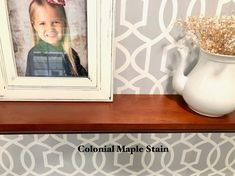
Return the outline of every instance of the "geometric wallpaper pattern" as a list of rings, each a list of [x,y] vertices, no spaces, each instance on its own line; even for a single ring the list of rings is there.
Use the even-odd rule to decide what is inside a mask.
[[[161,134],[70,134],[52,135],[8,135],[0,136],[0,175],[5,176],[90,176],[180,176],[231,176],[235,174],[235,136],[231,133],[214,134],[200,133],[192,134],[188,133],[184,134],[175,133],[171,134],[163,133]],[[91,146],[95,147],[110,146],[143,147],[150,145],[155,148],[162,146],[168,150],[164,152],[149,151],[145,150],[142,152],[86,152],[79,152],[78,148],[81,144],[89,148]]]
[[[173,176],[235,176],[235,133],[155,133],[103,134],[45,134],[41,135],[37,134],[25,135],[0,135],[0,176]],[[183,18],[188,15],[195,15],[204,14],[209,15],[230,14],[235,8],[235,0],[116,0],[116,35],[115,39],[116,53],[114,84],[114,93],[123,94],[131,93],[138,94],[163,94],[174,93],[171,85],[172,75],[177,61],[175,53],[175,43],[179,34],[174,27],[174,22],[177,17]],[[160,146],[167,148],[169,152],[149,152],[145,151],[132,153],[128,152],[89,152],[85,153],[77,151],[80,145],[96,147],[125,146],[130,148],[138,146],[145,149],[149,145],[156,148]]]
[[[155,94],[174,93],[171,85],[172,73],[177,62],[176,47],[175,43],[177,38],[182,35],[175,25],[177,18],[185,18],[186,16],[197,15],[217,16],[220,15],[231,15],[235,9],[235,0],[117,0],[116,33],[116,37],[115,41],[116,47],[116,63],[115,78],[114,82],[115,88],[114,92],[119,94]]]

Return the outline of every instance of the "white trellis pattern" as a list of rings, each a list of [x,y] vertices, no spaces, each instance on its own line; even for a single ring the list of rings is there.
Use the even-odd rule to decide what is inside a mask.
[[[115,93],[122,94],[128,93],[141,94],[159,94],[172,93],[174,92],[171,85],[172,73],[176,61],[175,50],[175,46],[177,35],[175,24],[177,18],[185,18],[186,16],[197,15],[206,15],[210,16],[221,15],[230,15],[234,12],[235,6],[235,0],[214,0],[213,2],[210,0],[142,0],[119,0],[117,4],[116,31],[116,37],[115,41],[116,49],[115,91]]]
[[[54,175],[59,176],[126,176],[165,176],[169,175],[180,176],[207,176],[211,175],[222,176],[233,176],[235,172],[235,137],[234,133],[214,133],[198,133],[192,134],[188,133],[184,134],[175,133],[173,134],[160,133],[156,134],[69,134],[57,135],[53,134],[49,135],[4,135],[0,136],[0,175],[3,176],[50,176]],[[79,145],[92,146],[94,147],[126,145],[128,147],[133,147],[135,146],[144,147],[148,145],[155,146],[161,145],[168,148],[168,152],[163,153],[151,152],[141,152],[132,154],[120,152],[102,153],[84,153],[78,152],[77,148]]]

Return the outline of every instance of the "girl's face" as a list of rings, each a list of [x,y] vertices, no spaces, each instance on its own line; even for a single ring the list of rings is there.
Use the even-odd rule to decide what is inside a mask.
[[[37,8],[34,15],[33,26],[37,33],[40,39],[46,42],[55,46],[58,46],[59,43],[63,37],[64,33],[65,24],[61,14],[59,11],[49,6],[43,6]]]

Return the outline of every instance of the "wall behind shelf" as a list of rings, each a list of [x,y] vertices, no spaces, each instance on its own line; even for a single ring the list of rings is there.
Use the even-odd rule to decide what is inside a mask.
[[[221,134],[203,133],[196,134],[192,133],[183,134],[179,133],[135,134],[88,134],[34,135],[10,135],[0,136],[0,176],[18,176],[22,175],[27,176],[174,176],[189,176],[194,175],[201,176],[216,175],[233,176],[235,172],[234,160],[235,156],[234,148],[235,144],[235,135],[232,133]],[[78,152],[77,147],[82,144],[88,146],[98,147],[105,146],[120,146],[125,145],[129,147],[139,146],[144,148],[148,145],[156,147],[162,146],[167,147],[169,152],[166,153],[162,152],[141,152],[132,154],[123,152],[105,153],[82,153]]]
[[[198,175],[202,176],[210,174],[232,176],[235,172],[234,157],[235,159],[235,133],[159,133],[145,134],[91,134],[23,135],[0,135],[0,175],[3,176],[77,176],[131,176],[142,176],[153,175],[160,176],[175,175],[179,176]],[[230,13],[235,7],[235,0],[199,0],[117,0],[116,13],[116,35],[115,39],[116,53],[114,88],[114,93],[123,94],[133,93],[136,94],[165,94],[174,92],[171,86],[172,72],[176,63],[174,45],[174,36],[177,36],[177,32],[172,27],[177,16],[183,18],[187,15],[205,14],[210,15]],[[95,153],[77,153],[77,146],[81,144],[98,146],[111,145],[125,145],[132,146],[157,145],[162,144],[170,149],[168,153],[137,153],[133,155],[122,153],[97,154]]]
[[[222,14],[225,15],[231,15],[235,8],[235,1],[229,0],[148,0],[117,0],[116,17],[116,36],[115,40],[116,50],[116,64],[114,86],[114,92],[120,94],[168,94],[174,92],[171,85],[172,74],[177,62],[177,57],[175,47],[175,43],[180,33],[174,25],[177,18],[185,19],[186,16],[197,15],[204,15],[213,16]],[[189,61],[189,65],[193,65],[196,60],[192,57]]]

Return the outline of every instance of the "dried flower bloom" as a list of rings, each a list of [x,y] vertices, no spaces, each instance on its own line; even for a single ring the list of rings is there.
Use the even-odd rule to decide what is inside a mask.
[[[183,20],[178,20],[177,23],[180,26],[189,34],[194,36],[193,40],[198,46],[207,51],[211,53],[221,54],[228,55],[235,55],[235,17],[233,14],[232,16],[210,17],[200,17],[192,16],[188,17],[185,21]]]

